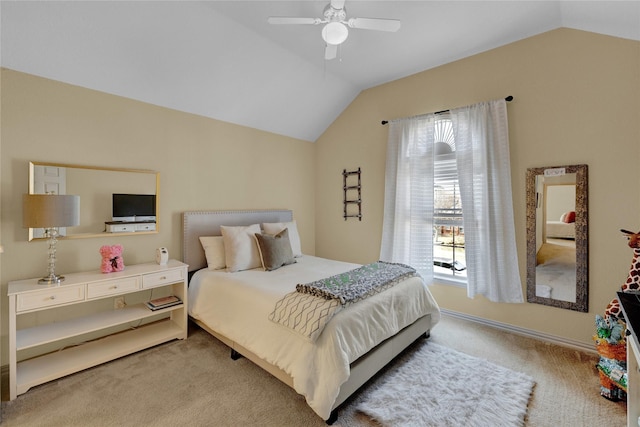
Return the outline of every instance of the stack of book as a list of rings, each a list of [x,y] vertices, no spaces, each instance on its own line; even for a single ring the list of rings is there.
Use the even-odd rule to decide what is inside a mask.
[[[162,309],[176,305],[183,304],[180,298],[176,296],[166,296],[168,297],[163,297],[151,300],[145,303],[148,308],[154,311]]]

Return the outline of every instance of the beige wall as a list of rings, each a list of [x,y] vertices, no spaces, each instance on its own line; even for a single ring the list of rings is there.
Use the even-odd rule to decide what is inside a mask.
[[[99,247],[104,244],[123,244],[125,264],[155,261],[155,247],[166,246],[172,258],[181,259],[181,211],[192,210],[290,208],[297,220],[304,253],[312,254],[315,250],[314,195],[315,144],[159,107],[5,69],[1,76],[2,91],[1,144],[1,233],[5,250],[1,272],[2,296],[7,294],[7,281],[44,275],[46,268],[46,241],[27,242],[27,230],[22,228],[22,194],[28,191],[28,161],[48,161],[98,166],[149,169],[160,172],[160,232],[154,235],[109,237],[67,240],[58,242],[58,273],[98,269],[100,264]],[[7,363],[6,352],[7,297],[2,297],[3,363]]]
[[[9,280],[43,275],[46,264],[46,242],[27,242],[27,231],[21,227],[21,196],[28,188],[28,161],[49,161],[101,166],[152,169],[160,172],[160,233],[155,235],[94,238],[59,242],[59,273],[99,268],[98,247],[104,244],[123,243],[126,264],[153,261],[156,246],[167,246],[173,258],[181,258],[180,211],[198,209],[292,208],[298,222],[305,253],[363,263],[378,259],[381,229],[387,128],[380,125],[380,120],[415,115],[511,95],[516,99],[508,105],[511,142],[512,178],[521,277],[525,284],[525,170],[530,167],[585,163],[589,165],[590,231],[590,312],[586,314],[531,304],[495,304],[480,298],[469,300],[463,290],[440,285],[431,287],[442,308],[590,344],[595,314],[601,313],[625,278],[632,254],[618,228],[640,229],[640,190],[637,166],[640,160],[640,43],[565,29],[553,31],[362,92],[315,144],[170,110],[13,71],[2,70],[0,170],[1,233],[5,249],[0,276],[3,296]],[[342,219],[342,169],[363,168],[363,221]],[[2,326],[2,361],[6,363],[6,326]],[[6,298],[2,298],[2,324],[6,325]]]
[[[497,304],[483,298],[469,299],[463,289],[434,284],[431,291],[443,308],[590,345],[594,329],[594,314],[601,314],[626,278],[632,254],[618,230],[622,228],[640,230],[640,179],[638,175],[640,160],[640,42],[566,29],[559,29],[364,91],[317,141],[316,172],[316,254],[320,256],[362,263],[378,260],[381,236],[387,127],[379,125],[381,120],[416,115],[513,95],[516,99],[508,105],[510,133],[513,198],[520,269],[524,291],[526,276],[525,172],[527,168],[571,164],[589,165],[590,279],[589,314],[532,304]],[[341,170],[362,167],[363,203],[363,221],[342,220]]]

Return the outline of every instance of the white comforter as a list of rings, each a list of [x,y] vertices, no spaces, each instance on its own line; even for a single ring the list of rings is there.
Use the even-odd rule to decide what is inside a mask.
[[[328,419],[341,385],[349,378],[349,364],[378,344],[426,314],[431,314],[431,324],[435,325],[441,317],[438,306],[420,277],[414,277],[337,313],[314,344],[287,328],[270,321],[268,317],[278,300],[295,289],[296,284],[310,282],[356,268],[360,265],[340,262],[306,255],[297,259],[297,263],[269,272],[257,269],[233,273],[203,269],[195,273],[190,283],[188,298],[190,315],[214,330],[248,349],[261,358],[285,371],[292,377],[294,389],[306,398],[308,404],[322,419]]]

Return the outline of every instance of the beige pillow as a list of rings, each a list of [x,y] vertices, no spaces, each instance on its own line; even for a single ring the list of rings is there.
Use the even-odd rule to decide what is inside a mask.
[[[262,265],[265,271],[270,271],[275,270],[283,266],[295,263],[288,234],[288,230],[285,228],[279,233],[275,235],[255,233],[255,236]]]
[[[299,235],[297,228],[297,224],[295,220],[290,222],[272,223],[263,223],[262,226],[265,233],[269,234],[274,235],[286,228],[288,231],[289,239],[291,243],[291,246],[294,257],[299,257],[303,256],[301,249],[301,243]]]
[[[224,243],[226,265],[229,272],[234,272],[261,267],[261,263],[259,254],[254,235],[261,232],[259,224],[254,224],[249,226],[221,226],[220,228]]]
[[[204,250],[209,270],[217,270],[226,268],[225,252],[223,238],[222,236],[201,236],[199,239]]]

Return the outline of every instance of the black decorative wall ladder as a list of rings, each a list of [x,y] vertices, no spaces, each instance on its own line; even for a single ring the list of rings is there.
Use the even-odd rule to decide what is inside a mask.
[[[351,171],[343,170],[343,181],[344,203],[344,215],[345,222],[349,218],[357,218],[361,221],[362,220],[361,195],[361,170],[359,167],[357,170]],[[357,206],[357,214],[355,208],[350,208],[350,206]],[[357,184],[355,181],[357,177]]]

